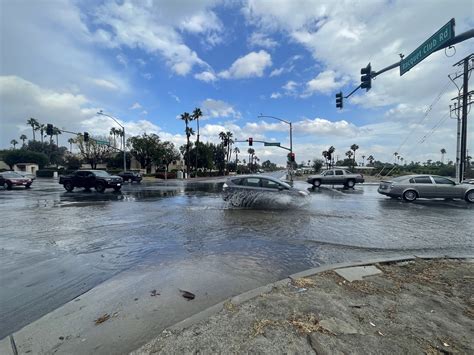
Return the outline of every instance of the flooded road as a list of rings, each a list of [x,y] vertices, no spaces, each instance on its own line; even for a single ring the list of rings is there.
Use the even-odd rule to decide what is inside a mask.
[[[125,185],[121,193],[108,192],[101,194],[76,190],[69,194],[53,179],[38,179],[30,190],[0,191],[0,202],[2,206],[2,227],[0,231],[0,339],[49,312],[124,270],[159,265],[161,269],[171,268],[180,261],[211,260],[214,268],[235,276],[243,275],[252,282],[240,285],[241,289],[247,289],[283,278],[290,274],[323,264],[360,260],[365,258],[411,254],[474,254],[474,206],[461,201],[417,201],[411,204],[379,195],[375,186],[357,185],[355,190],[321,188],[311,192],[308,203],[298,209],[246,209],[232,208],[223,201],[220,194],[222,183],[210,181],[197,183],[169,182]],[[309,185],[297,181],[296,187],[307,189]]]

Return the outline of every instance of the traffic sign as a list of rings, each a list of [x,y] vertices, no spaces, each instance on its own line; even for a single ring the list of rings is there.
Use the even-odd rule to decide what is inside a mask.
[[[107,141],[95,140],[97,144],[102,145],[109,145],[109,142]]]
[[[264,146],[280,146],[280,142],[264,142]]]
[[[401,76],[412,68],[449,41],[455,36],[454,29],[455,21],[453,17],[449,22],[442,27],[433,35],[422,44],[414,51],[403,59],[401,60],[400,65],[400,76]]]

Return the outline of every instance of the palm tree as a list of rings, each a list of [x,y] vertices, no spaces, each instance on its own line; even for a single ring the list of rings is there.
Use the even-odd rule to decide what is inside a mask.
[[[240,153],[240,149],[237,147],[235,147],[234,150],[234,152],[236,156],[235,163],[236,161],[236,169],[237,171],[238,159],[238,154]]]
[[[360,147],[356,144],[352,144],[350,147],[350,148],[353,152],[353,167],[355,166],[356,152],[359,148]]]
[[[195,108],[192,114],[193,121],[194,120],[196,120],[197,124],[197,128],[196,147],[196,163],[195,167],[196,171],[196,175],[197,177],[198,163],[198,156],[199,140],[200,136],[199,125],[199,118],[202,117],[202,111],[199,109],[201,108]]]
[[[57,136],[56,137],[56,143],[57,147],[59,147],[59,143],[58,140],[59,134],[62,134],[61,130],[57,127],[53,127],[53,135]]]
[[[353,154],[352,150],[348,150],[345,154],[349,159],[351,159],[353,155]]]
[[[440,150],[441,154],[441,161],[443,165],[444,163],[444,157],[446,153],[446,149],[444,148],[443,148]]]
[[[126,148],[124,143],[125,143],[123,138],[124,136],[124,131],[121,129],[116,129],[116,135],[121,138],[120,141],[120,146],[122,150],[125,150]]]
[[[374,160],[375,160],[373,156],[374,155],[369,155],[367,159],[368,162],[369,160],[369,164],[371,164],[372,165]]]
[[[255,150],[253,148],[249,148],[247,152],[248,152],[249,156],[249,163],[250,169],[252,169],[253,161],[253,157],[255,153]]]
[[[114,148],[116,148],[116,135],[118,134],[118,130],[114,127],[113,126],[110,130],[109,134],[113,136]]]
[[[193,133],[192,129],[190,129],[188,125],[190,121],[194,120],[193,119],[188,112],[183,112],[185,113],[181,114],[180,119],[184,121],[185,123],[185,132],[187,140],[186,149],[186,170],[187,178],[189,178],[189,169],[190,161],[189,161],[190,137]]]
[[[326,164],[326,168],[330,167],[328,165],[328,150],[327,152],[326,150],[322,152],[322,155],[325,159]]]
[[[365,155],[360,156],[362,157],[362,165],[364,166]]]
[[[394,154],[394,158],[395,160],[398,155],[398,152],[394,152],[393,156]]]
[[[74,138],[70,138],[69,137],[68,142],[70,145],[70,152],[72,152],[72,144],[75,143],[75,142]]]
[[[15,149],[15,148],[18,143],[15,139],[13,139],[10,141],[10,145],[11,143],[13,145],[13,149]]]
[[[21,141],[22,139],[22,145],[25,146],[25,141],[27,138],[28,137],[24,134],[22,134],[19,138]]]
[[[328,158],[330,166],[331,166],[333,161],[334,161],[333,156],[334,151],[335,153],[335,148],[334,146],[330,146],[328,150]],[[331,161],[332,159],[332,163]]]
[[[35,131],[36,131],[39,124],[37,120],[33,118],[31,118],[27,120],[27,125],[30,125],[32,127],[33,135],[33,141],[35,141]]]
[[[41,124],[37,123],[39,124],[35,127],[35,131],[36,130],[40,131],[41,137],[41,141],[43,144],[44,140],[44,133],[46,126],[43,124]]]

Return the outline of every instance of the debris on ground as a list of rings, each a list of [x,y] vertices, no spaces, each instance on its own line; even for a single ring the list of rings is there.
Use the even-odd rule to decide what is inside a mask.
[[[150,295],[153,297],[161,294],[159,293],[158,293],[156,289],[152,289],[154,290],[150,291]]]
[[[103,323],[109,319],[110,319],[110,315],[107,313],[104,314],[95,320],[95,324],[98,325],[102,323]]]
[[[181,291],[182,297],[186,298],[189,302],[189,300],[193,300],[195,298],[195,294],[191,293],[191,292],[179,289],[180,293]]]
[[[432,260],[416,259],[409,262],[393,262],[376,264],[381,273],[350,282],[331,270],[300,279],[293,279],[291,283],[274,287],[268,292],[237,305],[225,301],[222,311],[183,330],[164,333],[131,354],[136,355],[160,353],[253,353],[272,354],[276,353],[361,354],[374,353],[415,354],[474,354],[474,343],[472,339],[472,329],[474,318],[474,305],[472,301],[472,285],[469,281],[474,277],[474,263],[461,259],[436,259]],[[304,289],[304,292],[296,292],[292,289]]]

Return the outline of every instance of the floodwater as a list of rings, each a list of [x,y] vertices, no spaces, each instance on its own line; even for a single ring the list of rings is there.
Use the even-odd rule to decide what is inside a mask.
[[[462,201],[417,201],[412,204],[378,195],[375,185],[358,185],[352,190],[322,188],[313,191],[298,208],[233,208],[221,198],[222,183],[218,180],[196,183],[148,183],[125,185],[121,194],[108,191],[103,194],[78,190],[68,193],[53,179],[37,179],[30,190],[0,191],[2,226],[0,230],[0,339],[31,322],[124,270],[149,265],[170,265],[179,260],[232,260],[231,273],[249,275],[261,285],[283,278],[292,273],[324,264],[385,256],[440,254],[461,255],[474,254],[474,206]],[[297,181],[295,187],[307,190],[309,185]]]

